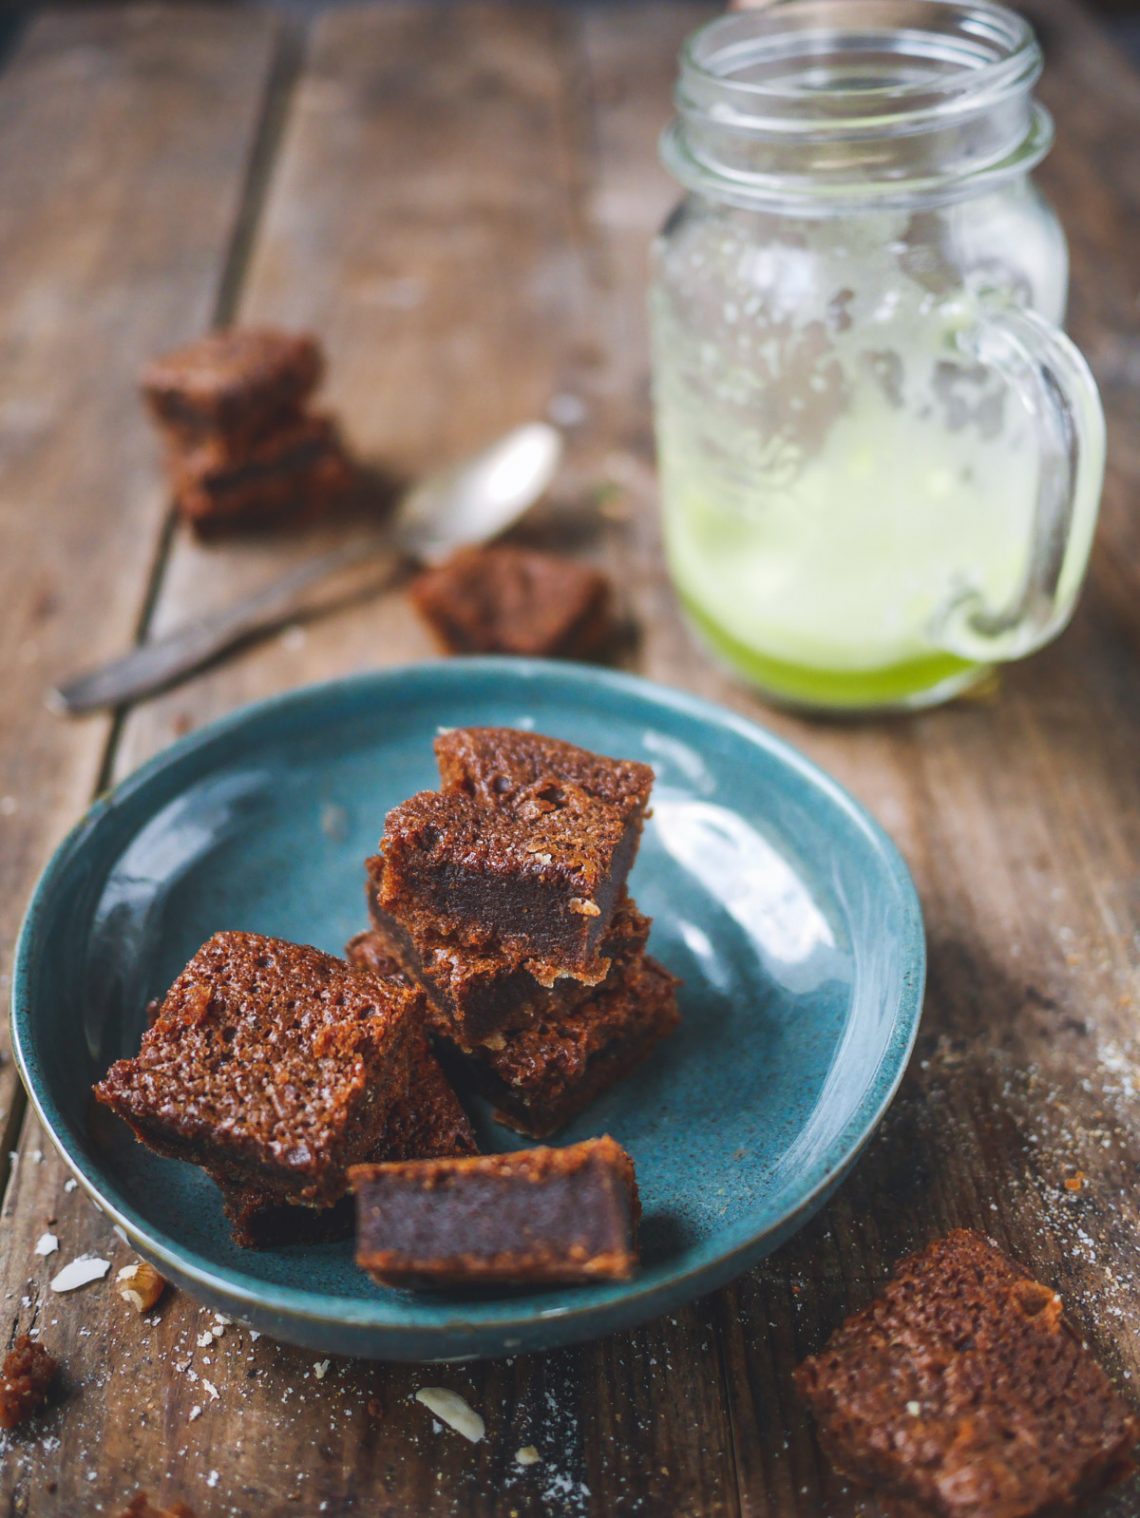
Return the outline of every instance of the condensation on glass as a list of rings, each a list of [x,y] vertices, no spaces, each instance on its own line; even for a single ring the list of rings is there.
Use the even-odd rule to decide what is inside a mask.
[[[1042,57],[1028,24],[1001,6],[932,0],[781,0],[763,9],[727,15],[692,35],[681,54],[676,117],[663,139],[664,161],[688,191],[656,242],[651,296],[656,416],[666,542],[671,572],[690,619],[713,650],[778,699],[819,708],[923,704],[953,694],[995,661],[1021,657],[1055,636],[1070,616],[1085,570],[1104,470],[1103,417],[1088,367],[1060,329],[1066,301],[1067,247],[1057,219],[1029,176],[1052,142],[1052,121],[1032,96]]]

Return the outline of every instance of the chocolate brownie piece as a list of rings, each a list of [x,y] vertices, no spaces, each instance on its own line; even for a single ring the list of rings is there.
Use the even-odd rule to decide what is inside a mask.
[[[1102,1370],[1062,1318],[1062,1303],[1052,1290],[1032,1279],[987,1239],[969,1230],[957,1230],[903,1261],[881,1297],[845,1321],[822,1352],[810,1358],[796,1371],[796,1385],[817,1418],[823,1443],[844,1475],[945,1518],[1026,1518],[1047,1508],[1069,1507],[1125,1475],[1140,1426]]]
[[[521,955],[500,948],[478,949],[436,939],[418,946],[403,926],[379,906],[384,860],[379,856],[367,861],[369,906],[375,945],[423,985],[429,999],[432,1022],[455,1043],[467,1049],[488,1041],[498,1042],[503,1030],[524,1026],[557,1009],[569,1009],[590,995],[591,987],[569,977],[559,978],[550,989],[541,985],[527,969]],[[599,952],[612,964],[606,981],[644,949],[651,921],[640,913],[628,895],[623,895]],[[368,934],[353,942],[364,943]]]
[[[509,814],[488,809],[463,793],[422,792],[388,812],[382,848],[384,865],[379,906],[398,919],[419,946],[447,941],[468,949],[503,949],[517,956],[536,979],[549,986],[560,974],[596,984],[610,968],[599,947],[609,929],[633,859],[637,832],[611,807],[597,802],[575,787],[551,784],[534,788]]]
[[[355,1167],[350,1175],[357,1202],[357,1263],[382,1284],[432,1286],[499,1283],[534,1284],[629,1278],[637,1265],[636,1236],[639,1208],[633,1162],[614,1140],[606,1136],[563,1149],[542,1148],[480,1157]]]
[[[282,419],[295,414],[323,376],[323,358],[318,343],[312,335],[249,327],[217,331],[151,361],[141,373],[141,389],[152,413],[172,441],[184,446],[197,444],[209,435],[220,438],[230,450],[240,450],[280,425]]]
[[[167,994],[157,1018],[144,1033],[139,1055],[117,1062],[95,1089],[96,1097],[129,1123],[138,1138],[161,1154],[199,1164],[230,1184],[317,1206],[329,1206],[344,1194],[346,1166],[373,1154],[408,1087],[409,1063],[423,1018],[424,994],[405,980],[365,975],[319,950],[247,933],[217,933],[198,951]]]
[[[0,1374],[0,1428],[13,1429],[32,1417],[45,1403],[58,1369],[57,1361],[36,1341],[26,1335],[20,1335],[5,1356]]]
[[[408,1090],[391,1111],[383,1138],[367,1159],[372,1162],[478,1154],[478,1146],[468,1116],[428,1044],[426,1034],[418,1030],[411,1059]],[[286,1244],[313,1243],[348,1237],[352,1232],[353,1212],[351,1198],[344,1196],[331,1207],[319,1208],[297,1204],[277,1193],[231,1184],[223,1176],[215,1178],[222,1192],[223,1205],[235,1242],[245,1248],[268,1248]],[[363,949],[355,940],[350,958],[357,966],[387,979],[399,972],[399,966],[372,946]]]
[[[454,1049],[445,1059],[446,1067],[493,1103],[498,1121],[534,1139],[546,1139],[562,1128],[604,1092],[635,1069],[679,1025],[675,977],[649,955],[638,955],[615,971],[583,1001],[570,1009],[553,1008],[530,1026],[501,1034],[498,1045],[465,1052]]]
[[[640,825],[646,814],[654,776],[651,767],[638,761],[609,758],[559,739],[520,729],[496,727],[455,728],[436,737],[434,749],[444,790],[467,793],[488,807],[509,808],[544,782],[565,783],[617,809],[623,819]]]
[[[421,1032],[413,1059],[409,1093],[393,1108],[383,1140],[366,1159],[372,1162],[475,1154],[479,1153],[471,1123],[452,1087]],[[354,1206],[346,1194],[331,1206],[320,1207],[298,1204],[277,1192],[233,1184],[222,1176],[214,1177],[222,1193],[223,1206],[235,1243],[244,1248],[266,1248],[333,1241],[351,1236]]]
[[[410,586],[409,595],[446,653],[493,653],[590,659],[602,651],[614,638],[612,595],[608,578],[598,570],[566,558],[523,548],[499,546],[461,548],[442,564],[424,572]]]
[[[599,946],[608,933],[637,849],[652,780],[649,766],[603,758],[565,743],[505,729],[467,729],[440,739],[436,746],[445,788],[443,792],[423,792],[394,808],[386,819],[379,907],[401,923],[419,947],[445,941],[467,948],[495,947],[516,953],[545,986],[562,974],[596,985],[609,968]]]
[[[335,507],[355,485],[355,472],[342,446],[336,426],[328,416],[304,416],[269,434],[236,456],[210,443],[173,457],[171,468],[177,510],[200,536],[215,535],[227,530],[311,519]]]

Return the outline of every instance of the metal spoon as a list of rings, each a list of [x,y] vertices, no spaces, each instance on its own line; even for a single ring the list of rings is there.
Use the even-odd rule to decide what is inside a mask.
[[[543,422],[517,427],[478,454],[421,481],[402,497],[382,541],[373,536],[344,545],[299,567],[237,605],[204,616],[52,689],[47,700],[53,710],[70,715],[121,704],[169,687],[233,647],[285,624],[296,614],[300,593],[356,564],[375,560],[393,573],[409,559],[431,565],[461,546],[492,540],[506,530],[544,494],[554,477],[563,449],[561,434]]]

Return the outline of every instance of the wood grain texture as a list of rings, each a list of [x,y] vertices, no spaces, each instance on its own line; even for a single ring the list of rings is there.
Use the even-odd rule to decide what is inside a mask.
[[[132,638],[142,613],[166,515],[163,491],[154,469],[154,444],[139,413],[133,380],[141,357],[210,321],[238,209],[276,29],[264,18],[185,10],[166,16],[157,8],[44,17],[31,25],[0,79],[0,631],[4,662],[4,709],[0,719],[0,986],[7,997],[11,950],[22,907],[47,854],[91,798],[101,772],[110,723],[105,719],[66,727],[44,709],[46,688],[81,662],[108,656]],[[9,1123],[22,1110],[11,1066],[0,1072],[0,1154],[11,1149]]]
[[[1048,652],[1006,673],[1000,697],[905,720],[835,725],[775,714],[717,676],[681,627],[661,562],[654,493],[643,304],[647,242],[675,193],[655,160],[680,38],[704,9],[627,7],[581,14],[391,6],[329,13],[314,26],[240,299],[240,315],[314,325],[331,350],[330,399],[364,453],[412,473],[570,395],[583,412],[557,499],[532,534],[600,558],[614,570],[641,630],[632,665],[753,714],[818,758],[872,807],[900,843],[916,876],[930,928],[931,980],[919,1049],[900,1098],[839,1197],[797,1239],[729,1289],[673,1317],[594,1345],[489,1365],[414,1368],[335,1361],[320,1379],[311,1357],[229,1327],[215,1344],[197,1343],[211,1318],[179,1295],[142,1326],[104,1286],[42,1305],[49,1268],[31,1249],[50,1216],[68,1257],[86,1247],[128,1257],[30,1129],[4,1211],[6,1308],[58,1338],[74,1390],[0,1476],[13,1510],[37,1515],[105,1510],[136,1486],[192,1502],[200,1515],[313,1513],[747,1515],[751,1518],[877,1518],[879,1507],[835,1478],[790,1390],[790,1368],[878,1286],[898,1254],[955,1223],[982,1226],[1065,1294],[1074,1318],[1114,1375],[1140,1375],[1137,1058],[1140,813],[1140,528],[1136,525],[1138,316],[1134,247],[1140,186],[1140,90],[1098,31],[1062,0],[1034,4],[1050,53],[1044,93],[1061,126],[1043,177],[1068,226],[1073,253],[1072,329],[1096,368],[1109,410],[1112,459],[1090,585],[1072,629]],[[429,647],[400,594],[392,592],[263,645],[128,717],[113,762],[119,775],[190,727],[251,697],[320,677],[423,655]],[[205,549],[176,538],[154,607],[158,628],[242,591],[346,528],[314,538]],[[489,1437],[477,1447],[433,1426],[412,1393],[424,1383],[453,1386],[485,1415]],[[1134,1486],[1097,1507],[1100,1518],[1131,1518],[1140,1499]],[[534,1442],[544,1462],[521,1470],[514,1451]]]

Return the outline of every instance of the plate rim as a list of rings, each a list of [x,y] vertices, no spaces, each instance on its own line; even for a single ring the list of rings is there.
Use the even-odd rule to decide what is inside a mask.
[[[894,841],[866,807],[814,760],[755,720],[689,691],[624,671],[571,662],[501,656],[472,656],[409,662],[294,687],[237,707],[161,749],[111,788],[99,794],[54,849],[31,894],[19,928],[13,960],[9,1018],[13,1053],[30,1105],[57,1151],[92,1201],[144,1253],[205,1294],[277,1320],[366,1333],[394,1354],[418,1358],[438,1341],[457,1353],[509,1353],[514,1348],[539,1348],[544,1326],[550,1344],[587,1338],[641,1322],[727,1283],[796,1231],[844,1179],[891,1104],[906,1071],[921,1019],[926,970],[926,941],[922,908],[910,871]],[[380,701],[390,689],[419,678],[461,679],[465,674],[503,677],[524,684],[554,678],[580,688],[626,692],[702,725],[726,726],[823,794],[859,827],[891,877],[902,913],[899,938],[904,950],[897,1005],[881,1056],[852,1115],[811,1168],[812,1184],[792,1207],[733,1246],[683,1271],[672,1269],[593,1289],[578,1305],[543,1306],[542,1298],[503,1297],[499,1312],[466,1319],[462,1303],[443,1321],[408,1321],[408,1297],[348,1298],[274,1282],[251,1287],[227,1265],[199,1265],[200,1255],[178,1253],[153,1234],[145,1218],[119,1207],[100,1187],[101,1167],[91,1176],[69,1146],[49,1090],[42,1092],[29,1066],[24,1033],[31,1043],[33,952],[37,924],[54,890],[103,818],[198,753],[285,709],[335,700],[350,705],[367,692]],[[512,1332],[521,1336],[510,1349],[502,1346]]]

